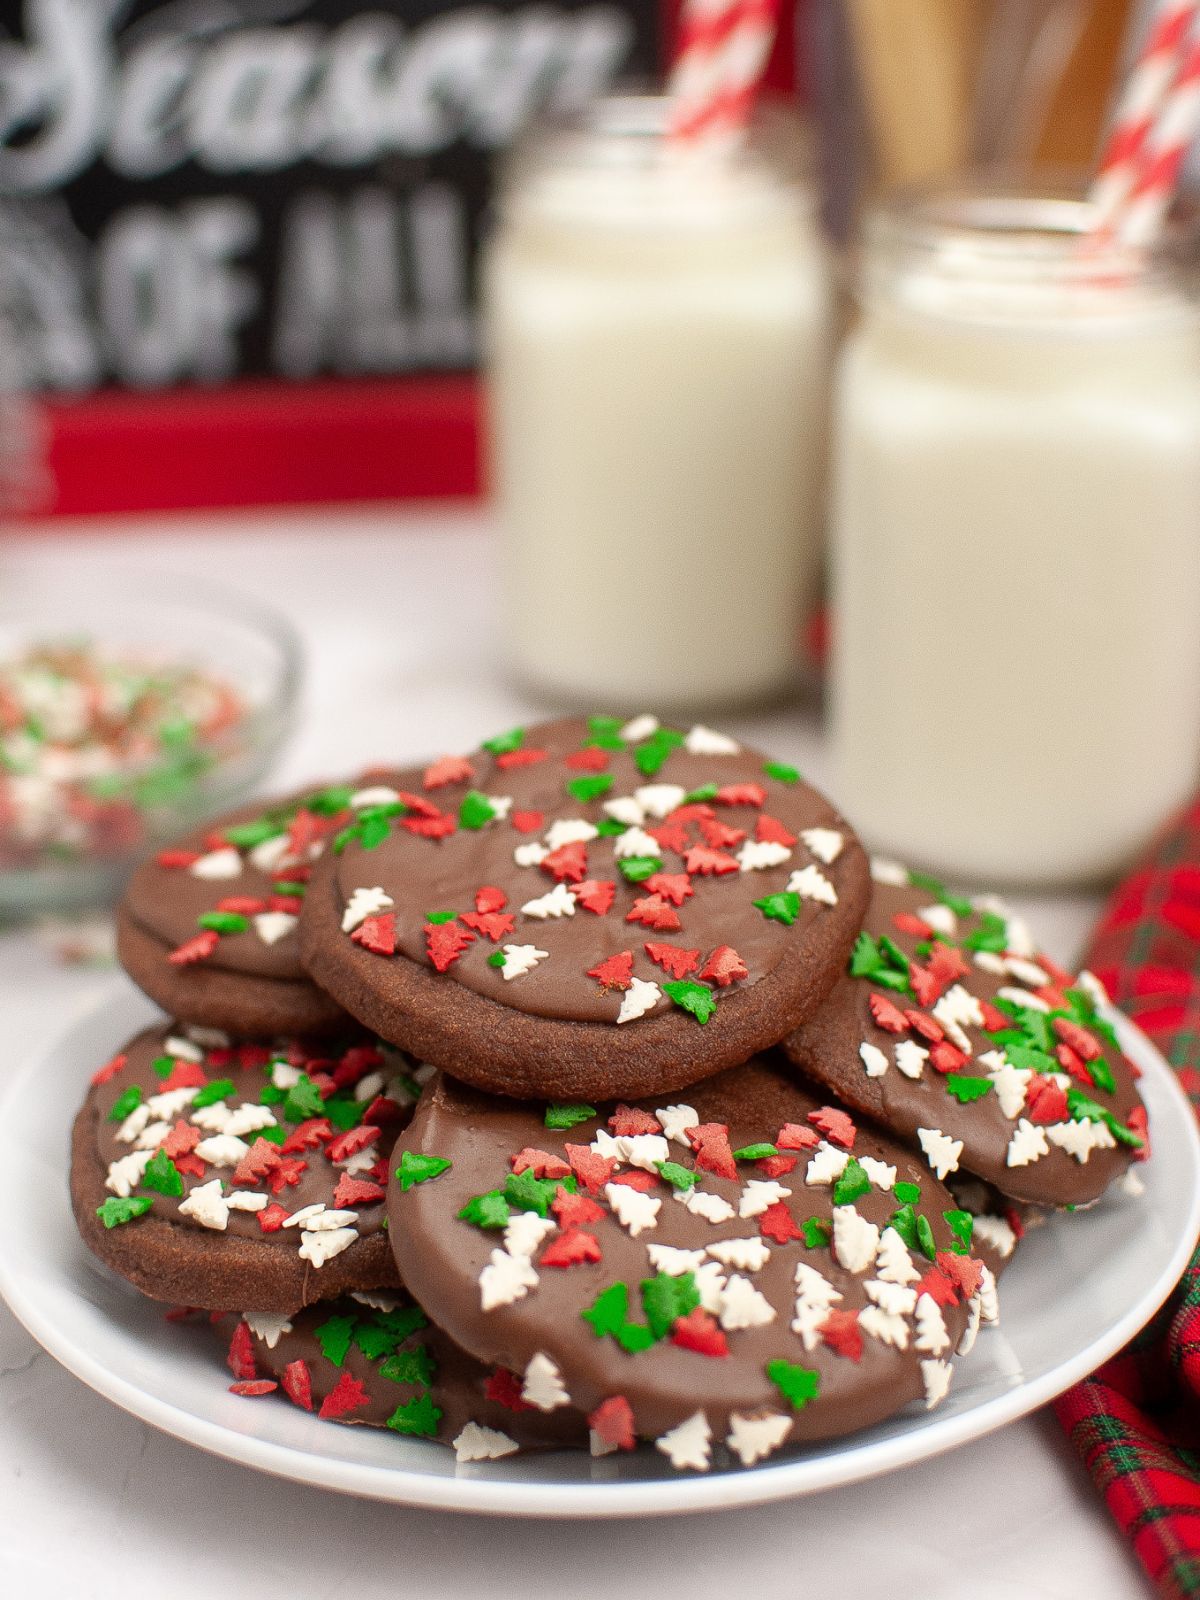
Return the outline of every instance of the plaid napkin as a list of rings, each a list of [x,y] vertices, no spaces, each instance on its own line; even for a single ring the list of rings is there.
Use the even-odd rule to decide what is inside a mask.
[[[1056,1402],[1057,1416],[1160,1595],[1174,1599],[1200,1596],[1200,1249],[1196,1250],[1174,1294],[1146,1329],[1120,1354]],[[1160,836],[1141,863],[1114,893],[1095,932],[1085,961],[1122,1009],[1150,1036],[1177,1072],[1182,1086],[1200,1116],[1200,803],[1199,799]]]

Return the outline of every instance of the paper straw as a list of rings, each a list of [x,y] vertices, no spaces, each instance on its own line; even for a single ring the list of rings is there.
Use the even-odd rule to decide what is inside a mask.
[[[1090,196],[1095,213],[1094,233],[1107,232],[1138,184],[1144,150],[1161,114],[1177,74],[1178,65],[1200,7],[1196,0],[1161,0],[1138,58],[1121,93]]]
[[[672,103],[669,131],[674,139],[692,142],[731,134],[746,123],[758,92],[775,37],[778,0],[686,0],[681,15],[678,53],[668,81],[668,95]]]
[[[1123,242],[1141,247],[1151,242],[1160,231],[1177,191],[1182,164],[1200,124],[1200,41],[1191,42],[1181,62],[1176,79],[1145,142],[1133,188],[1114,220],[1114,232]]]

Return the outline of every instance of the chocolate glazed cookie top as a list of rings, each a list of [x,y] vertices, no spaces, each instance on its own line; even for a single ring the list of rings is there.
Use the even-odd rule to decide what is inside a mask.
[[[387,825],[370,820],[339,842],[335,881],[344,937],[385,959],[401,956],[508,1007],[540,1017],[622,1025],[678,1007],[703,1024],[727,994],[746,990],[772,971],[788,950],[819,947],[828,908],[866,888],[867,859],[844,819],[792,769],[699,726],[685,732],[662,728],[650,717],[624,724],[600,717],[510,730],[469,759],[447,757],[397,780]]]
[[[305,981],[295,931],[308,876],[330,837],[371,806],[374,788],[366,782],[312,787],[281,800],[256,803],[191,832],[143,862],[130,881],[121,907],[142,929],[170,947],[172,962],[183,967],[198,964],[273,979]]]
[[[393,1156],[389,1196],[390,1236],[401,1275],[441,1325],[474,1354],[518,1372],[525,1401],[549,1412],[568,1404],[587,1412],[600,1448],[650,1438],[675,1466],[706,1469],[722,1444],[747,1466],[790,1441],[834,1436],[871,1424],[918,1396],[935,1405],[950,1383],[949,1354],[982,1315],[995,1316],[994,1279],[970,1253],[971,1220],[917,1158],[800,1089],[772,1058],[762,1057],[691,1088],[684,1104],[593,1107],[492,1101],[440,1075],[431,1081]]]
[[[134,1228],[148,1215],[190,1229],[225,1233],[288,1251],[317,1269],[357,1241],[381,1228],[388,1156],[396,1133],[407,1120],[419,1090],[407,1057],[360,1031],[308,1047],[303,1041],[281,1040],[273,1046],[234,1043],[212,1030],[172,1025],[146,1030],[94,1075],[90,1093],[98,1158],[106,1171],[107,1196],[97,1212],[106,1227]]]
[[[787,1053],[810,1074],[900,1135],[917,1138],[941,1177],[961,1169],[978,1175],[1016,1199],[1048,1206],[1094,1201],[1133,1158],[1146,1153],[1146,1112],[1111,1027],[1097,1009],[1098,985],[1087,973],[1076,981],[1037,951],[1024,924],[993,897],[968,900],[949,893],[938,881],[878,862],[871,904],[845,978],[816,1014],[786,1042]]]
[[[213,1329],[228,1346],[227,1361],[238,1391],[255,1396],[277,1388],[295,1405],[326,1420],[388,1428],[404,1436],[433,1439],[453,1447],[460,1462],[494,1459],[525,1449],[587,1445],[588,1427],[581,1414],[566,1408],[547,1413],[521,1400],[521,1382],[507,1369],[483,1365],[454,1344],[408,1295],[354,1292],[337,1300],[285,1316],[249,1312],[212,1318]]]

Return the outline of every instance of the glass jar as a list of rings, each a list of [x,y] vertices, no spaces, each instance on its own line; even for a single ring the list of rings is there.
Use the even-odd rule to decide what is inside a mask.
[[[517,151],[508,172],[484,269],[485,342],[490,382],[491,465],[502,536],[504,644],[517,676],[560,699],[617,709],[702,707],[750,701],[779,690],[795,675],[798,635],[816,583],[831,314],[830,276],[807,179],[804,129],[790,113],[763,114],[736,146],[716,152],[680,148],[665,137],[666,101],[653,96],[603,100],[577,125],[537,131]]]
[[[1171,811],[1190,796],[1200,774],[1200,315],[1179,241],[1145,253],[1087,243],[1085,201],[977,188],[925,195],[880,211],[868,229],[860,323],[842,355],[835,405],[832,732],[840,801],[870,842],[944,874],[1032,885],[1080,883],[1113,876]]]

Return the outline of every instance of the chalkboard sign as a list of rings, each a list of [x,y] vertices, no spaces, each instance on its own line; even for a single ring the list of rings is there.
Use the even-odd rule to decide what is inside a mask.
[[[0,0],[0,299],[15,312],[7,350],[31,388],[78,393],[113,385],[145,390],[224,383],[242,376],[294,379],[464,370],[475,360],[474,272],[494,158],[535,111],[575,107],[618,79],[649,76],[656,67],[658,20],[653,0],[496,0],[488,6],[429,0]]]

